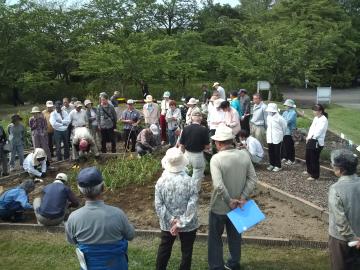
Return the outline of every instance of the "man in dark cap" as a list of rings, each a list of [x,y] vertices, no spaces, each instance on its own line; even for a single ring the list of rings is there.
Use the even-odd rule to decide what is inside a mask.
[[[23,215],[25,210],[29,209],[33,209],[32,205],[27,201],[29,201],[28,194],[35,189],[35,184],[33,180],[30,179],[26,180],[18,186],[14,188],[8,190],[2,193],[0,197],[0,218],[6,221],[19,222],[25,220]]]
[[[100,171],[95,167],[89,167],[81,170],[78,175],[77,179],[79,191],[84,195],[86,201],[85,206],[71,213],[66,224],[66,235],[69,243],[77,245],[77,253],[86,256],[86,260],[80,260],[80,263],[86,264],[88,269],[106,269],[110,270],[121,269],[128,269],[127,256],[127,250],[128,240],[133,240],[135,232],[133,225],[130,224],[127,217],[123,211],[119,208],[107,205],[102,200],[102,193],[104,190],[104,185],[103,178]]]

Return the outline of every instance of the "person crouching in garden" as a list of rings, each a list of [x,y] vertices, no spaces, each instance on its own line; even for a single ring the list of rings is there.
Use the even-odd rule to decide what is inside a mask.
[[[79,159],[86,159],[86,155],[91,151],[97,159],[100,155],[97,146],[93,137],[91,134],[89,129],[85,127],[77,127],[74,131],[74,136],[72,142],[72,148],[73,158],[75,162],[79,162]]]
[[[135,232],[133,225],[128,220],[127,216],[121,209],[105,204],[101,197],[104,190],[104,182],[101,172],[95,167],[88,167],[81,170],[77,177],[77,183],[81,194],[83,194],[86,200],[85,205],[71,213],[65,226],[65,229],[68,242],[77,246],[78,252],[82,253],[86,259],[81,261],[87,266],[87,269],[128,270],[128,259],[127,254],[128,242],[134,238]]]
[[[32,153],[28,154],[24,161],[23,167],[26,172],[28,172],[31,177],[46,177],[47,167],[47,156],[44,150],[40,148],[36,148]]]
[[[270,171],[277,172],[281,170],[281,147],[282,143],[287,127],[287,123],[283,117],[279,114],[277,106],[275,103],[269,103],[266,109],[268,115],[267,119],[267,123],[266,138],[268,146],[269,161],[270,165],[266,169]]]
[[[35,189],[35,184],[33,180],[29,179],[22,182],[19,186],[10,189],[2,193],[0,197],[0,218],[5,221],[16,222],[20,222],[25,220],[24,214],[25,210],[32,210],[33,208],[29,201],[28,194]]]
[[[318,179],[320,175],[320,154],[324,146],[326,133],[328,126],[328,115],[325,111],[324,107],[320,104],[316,104],[313,108],[314,118],[309,130],[306,140],[306,150],[305,157],[307,169],[304,173],[310,175],[306,180],[311,181]]]
[[[168,136],[168,140],[170,147],[176,146],[175,145],[177,140],[176,131],[178,128],[181,121],[181,113],[180,109],[176,107],[176,102],[172,99],[169,103],[169,107],[170,107],[167,111],[166,115],[167,129]]]
[[[284,106],[286,106],[287,110],[283,112],[282,116],[286,120],[287,124],[287,126],[285,134],[283,139],[282,150],[282,161],[287,165],[291,165],[295,164],[295,150],[293,138],[292,136],[294,131],[296,130],[296,125],[297,117],[296,106],[294,101],[290,99],[288,99],[284,102]]]
[[[136,144],[136,151],[139,157],[144,156],[144,155],[149,153],[150,154],[154,152],[160,145],[161,144],[159,134],[159,129],[157,125],[155,124],[151,124],[149,128],[144,129],[138,134]]]
[[[73,207],[79,207],[79,201],[76,196],[72,191],[69,186],[67,186],[68,179],[67,175],[63,173],[59,173],[56,177],[54,182],[50,184],[45,186],[42,190],[42,197],[38,197],[33,200],[33,206],[35,214],[38,224],[49,226],[55,226],[60,224],[64,221],[66,213],[68,208]]]
[[[196,233],[198,226],[197,208],[198,200],[198,192],[196,180],[186,174],[185,169],[188,164],[188,160],[179,148],[169,148],[162,160],[164,171],[158,180],[155,187],[155,207],[159,220],[161,232],[161,241],[159,245],[156,262],[156,270],[166,270],[171,254],[173,245],[177,235],[180,237],[182,257],[179,269],[184,270],[190,270],[191,266],[193,246],[196,237]]]
[[[339,179],[336,183],[330,186],[329,193],[329,246],[331,266],[331,270],[351,270],[360,269],[360,212],[358,207],[360,195],[360,179],[357,174],[358,157],[349,150],[344,149],[334,150],[331,154],[331,161],[334,172]],[[348,242],[357,241],[354,247],[348,247]]]
[[[23,166],[24,156],[25,133],[25,128],[23,124],[21,123],[22,119],[19,115],[16,114],[11,117],[11,124],[9,124],[8,128],[9,140],[11,148],[10,169],[12,172],[15,168],[15,163],[16,155],[18,156],[20,165],[21,167]]]
[[[254,137],[250,135],[248,130],[242,129],[241,129],[239,133],[240,143],[240,149],[246,149],[250,155],[251,161],[255,164],[259,164],[263,160],[264,154],[263,148],[260,142]]]

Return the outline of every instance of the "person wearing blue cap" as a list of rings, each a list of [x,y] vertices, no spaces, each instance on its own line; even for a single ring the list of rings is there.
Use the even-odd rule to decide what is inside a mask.
[[[102,193],[104,190],[104,184],[101,172],[95,167],[88,167],[81,170],[77,177],[78,188],[84,196],[86,200],[85,206],[71,213],[66,224],[66,235],[69,243],[77,245],[77,252],[82,270],[86,265],[87,269],[128,270],[127,251],[128,241],[133,239],[135,235],[134,226],[129,222],[125,213],[119,208],[107,205],[102,200]]]

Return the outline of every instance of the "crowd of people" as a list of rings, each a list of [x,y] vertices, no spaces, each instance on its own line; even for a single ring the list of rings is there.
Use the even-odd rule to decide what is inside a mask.
[[[111,143],[111,152],[116,152],[117,137],[115,133],[118,121],[123,124],[124,151],[136,152],[140,158],[163,147],[168,149],[161,161],[163,172],[155,186],[155,208],[161,231],[155,269],[166,270],[174,242],[179,235],[182,256],[179,268],[183,270],[191,269],[193,248],[199,226],[197,213],[199,196],[208,155],[213,188],[210,203],[208,234],[208,262],[210,270],[240,270],[241,237],[227,216],[228,212],[238,207],[243,207],[256,187],[257,178],[255,169],[265,162],[263,149],[268,148],[269,163],[266,169],[277,174],[285,166],[295,165],[295,150],[293,136],[298,115],[294,101],[289,99],[284,102],[285,110],[281,115],[276,103],[265,104],[258,93],[253,94],[252,103],[245,89],[232,92],[227,100],[225,89],[216,81],[212,94],[205,84],[203,88],[202,104],[194,97],[187,97],[179,107],[169,91],[165,91],[159,105],[145,88],[143,111],[136,110],[133,99],[126,100],[126,109],[121,112],[118,102],[119,93],[115,92],[111,98],[104,92],[100,93],[98,106],[94,107],[92,101],[86,99],[83,104],[75,99],[64,98],[62,102],[46,101],[46,110],[42,111],[37,107],[32,108],[29,122],[34,150],[24,158],[24,128],[20,115],[14,115],[8,129],[9,139],[0,125],[0,154],[3,176],[7,174],[7,152],[10,152],[10,171],[14,168],[16,155],[22,167],[32,177],[17,187],[7,190],[0,195],[0,216],[3,220],[16,222],[24,220],[24,211],[34,211],[38,223],[47,226],[63,224],[66,219],[65,228],[68,241],[75,245],[82,269],[113,269],[127,269],[127,243],[135,237],[135,231],[122,209],[105,204],[101,199],[105,187],[101,172],[95,167],[82,168],[77,177],[78,188],[86,201],[84,206],[70,213],[70,208],[79,208],[80,201],[68,185],[68,176],[64,173],[58,173],[53,182],[42,188],[41,195],[29,203],[29,193],[35,189],[35,179],[45,177],[54,155],[54,143],[57,160],[69,159],[71,151],[73,161],[78,162],[90,153],[99,158],[99,147],[102,153],[107,153],[107,143]],[[360,215],[355,206],[360,195],[360,179],[356,174],[358,162],[357,156],[348,150],[335,150],[331,156],[332,167],[339,181],[330,187],[329,198],[329,243],[332,269],[353,269],[360,255]],[[328,124],[327,114],[321,104],[313,106],[314,118],[306,138],[306,172],[309,182],[320,178],[320,153],[323,147]],[[229,256],[224,262],[222,236],[225,228],[227,233]],[[355,247],[348,247],[347,242],[356,240]]]

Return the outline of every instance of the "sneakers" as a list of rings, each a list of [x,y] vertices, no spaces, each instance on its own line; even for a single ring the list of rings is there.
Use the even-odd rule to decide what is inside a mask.
[[[312,177],[309,177],[305,180],[310,181],[315,181],[316,179]]]
[[[278,172],[282,170],[282,168],[276,167],[274,167],[272,171],[274,172]]]
[[[304,175],[308,175],[308,172],[307,171],[303,171],[302,174]]]
[[[268,171],[272,171],[274,168],[275,167],[271,165],[270,164],[267,168]]]
[[[283,163],[286,163],[287,161],[288,160],[284,158],[280,161]]]
[[[227,270],[240,270],[240,266],[230,267],[227,263],[224,265],[224,269]]]
[[[287,165],[293,165],[297,162],[294,161],[293,163],[291,160],[288,160],[284,163]]]

